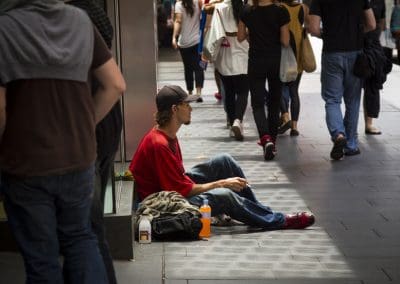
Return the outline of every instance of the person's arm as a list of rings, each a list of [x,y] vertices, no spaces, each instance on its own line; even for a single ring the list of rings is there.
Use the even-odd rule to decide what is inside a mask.
[[[280,41],[282,46],[287,47],[289,46],[290,37],[289,28],[288,24],[286,24],[280,27]]]
[[[194,196],[208,191],[217,188],[227,188],[237,192],[239,192],[247,186],[247,182],[246,179],[238,177],[230,177],[232,178],[223,179],[216,181],[204,184],[194,184],[191,191],[189,192],[188,197]]]
[[[247,33],[247,29],[244,23],[240,20],[238,25],[237,40],[240,42],[242,42],[247,39],[248,35]]]
[[[172,40],[172,47],[175,49],[179,48],[178,47],[177,42],[177,38],[179,35],[181,30],[182,18],[182,14],[180,13],[175,13],[175,18],[173,31]]]
[[[376,21],[373,12],[374,11],[370,8],[366,10],[364,10],[364,23],[365,21],[364,27],[364,31],[365,33],[371,31],[375,30],[376,28]]]
[[[0,86],[0,140],[1,142],[2,138],[5,128],[6,124],[6,88]]]
[[[100,85],[93,99],[95,108],[95,115],[96,123],[100,122],[115,104],[126,89],[125,81],[114,59],[112,58],[105,63],[99,67],[94,70],[93,73],[97,80],[99,81]]]
[[[320,16],[316,15],[309,15],[308,22],[308,26],[307,31],[313,36],[321,38],[322,34],[321,27],[321,20]]]

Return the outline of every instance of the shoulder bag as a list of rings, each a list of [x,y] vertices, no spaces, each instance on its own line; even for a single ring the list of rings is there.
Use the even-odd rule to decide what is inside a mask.
[[[314,53],[308,36],[305,30],[303,30],[303,33],[301,45],[301,63],[304,71],[310,73],[310,72],[314,72],[316,69],[316,62]]]

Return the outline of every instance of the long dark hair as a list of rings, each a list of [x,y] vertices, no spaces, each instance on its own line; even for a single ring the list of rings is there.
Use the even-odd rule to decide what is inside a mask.
[[[182,0],[182,4],[186,11],[190,16],[191,17],[193,17],[194,13],[194,4],[193,0]]]
[[[237,24],[238,22],[239,24],[240,14],[243,8],[243,1],[241,0],[232,0],[232,2],[233,14]]]

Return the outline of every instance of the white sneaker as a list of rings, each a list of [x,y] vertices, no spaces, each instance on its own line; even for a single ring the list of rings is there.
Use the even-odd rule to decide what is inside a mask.
[[[240,141],[243,140],[243,125],[240,121],[239,119],[235,119],[233,124],[231,128],[231,130],[234,134],[235,139]]]

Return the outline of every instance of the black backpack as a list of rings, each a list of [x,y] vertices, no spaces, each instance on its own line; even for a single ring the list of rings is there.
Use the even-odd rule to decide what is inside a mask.
[[[152,231],[152,237],[154,240],[167,241],[198,240],[199,238],[199,233],[202,228],[202,224],[199,217],[192,214],[188,212],[184,212],[184,213],[172,215],[173,214],[163,215],[162,217],[154,218],[151,223]]]

